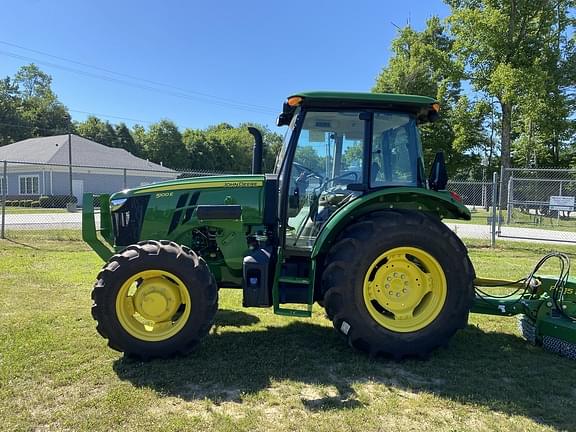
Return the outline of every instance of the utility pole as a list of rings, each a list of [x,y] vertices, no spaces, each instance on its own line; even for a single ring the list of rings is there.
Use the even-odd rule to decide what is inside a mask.
[[[72,145],[71,134],[69,131],[68,136],[68,142],[69,170],[69,193],[70,199],[69,197],[69,201],[70,204],[73,200],[73,191],[72,170]]]
[[[7,161],[5,160],[3,161],[2,188],[2,204],[1,225],[1,229],[0,238],[5,239],[5,214],[6,210],[7,188]]]

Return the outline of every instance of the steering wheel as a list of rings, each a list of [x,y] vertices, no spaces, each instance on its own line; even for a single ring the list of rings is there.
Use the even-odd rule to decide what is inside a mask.
[[[293,162],[293,166],[299,170],[301,172],[306,172],[308,173],[306,177],[307,179],[313,177],[315,177],[321,180],[321,183],[324,178],[322,175],[310,168],[306,166],[296,162]]]

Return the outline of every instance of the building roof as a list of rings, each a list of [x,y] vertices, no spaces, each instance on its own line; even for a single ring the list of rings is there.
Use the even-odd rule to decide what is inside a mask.
[[[110,168],[122,168],[140,170],[160,171],[174,173],[174,171],[161,165],[153,163],[135,156],[123,149],[109,147],[79,136],[71,134],[72,165],[79,166]],[[0,160],[6,160],[10,161],[65,165],[69,165],[69,141],[68,134],[55,136],[32,138],[0,147]]]

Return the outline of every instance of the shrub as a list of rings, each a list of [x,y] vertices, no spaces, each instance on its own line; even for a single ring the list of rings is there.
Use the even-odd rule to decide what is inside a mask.
[[[31,207],[40,207],[40,205],[39,201],[32,201],[31,203]]]
[[[64,195],[52,195],[50,196],[41,196],[39,199],[39,203],[40,207],[47,208],[65,208],[69,202],[77,203],[78,199],[74,196]]]

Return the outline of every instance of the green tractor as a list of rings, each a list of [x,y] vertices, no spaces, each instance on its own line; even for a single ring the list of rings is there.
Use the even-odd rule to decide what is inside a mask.
[[[315,301],[325,308],[327,316],[349,345],[372,355],[425,357],[436,348],[447,344],[457,330],[466,326],[470,311],[508,316],[522,313],[522,328],[527,338],[571,357],[576,341],[575,282],[567,278],[567,270],[558,278],[530,277],[514,282],[477,279],[463,242],[440,221],[444,218],[470,220],[470,212],[457,195],[446,191],[447,178],[443,155],[438,153],[426,177],[418,126],[438,118],[439,104],[434,99],[413,95],[311,92],[288,97],[277,123],[289,128],[273,174],[262,174],[262,139],[257,129],[250,129],[255,138],[252,174],[180,179],[143,186],[100,197],[100,229],[96,229],[92,194],[85,194],[83,212],[83,238],[105,262],[92,292],[94,318],[99,332],[113,349],[144,359],[189,353],[210,330],[217,310],[219,288],[242,289],[244,307],[273,307],[276,314],[309,318]],[[504,285],[517,284],[515,294],[505,299],[488,295],[474,285]]]

